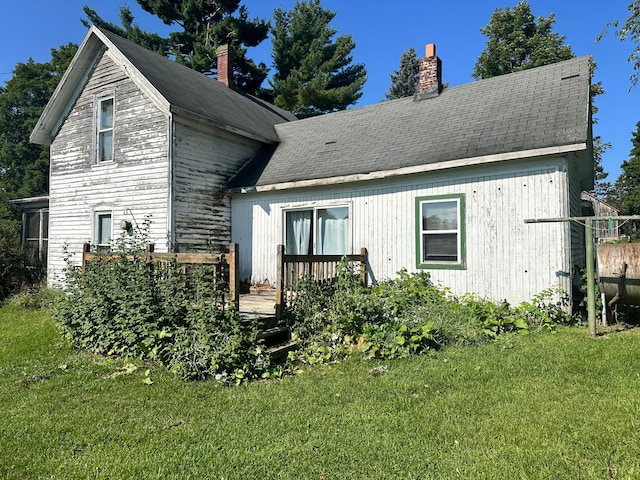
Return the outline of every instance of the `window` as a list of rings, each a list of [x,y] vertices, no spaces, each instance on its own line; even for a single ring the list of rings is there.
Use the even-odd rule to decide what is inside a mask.
[[[442,196],[422,197],[416,198],[417,268],[465,268],[465,236],[464,195],[446,195]]]
[[[296,254],[305,255],[309,254],[328,255],[343,255],[349,253],[349,231],[348,227],[349,215],[349,208],[345,206],[315,208],[285,211],[285,242],[287,254]]]
[[[97,163],[112,161],[114,149],[113,135],[114,121],[114,99],[111,97],[102,99],[98,101],[97,123],[98,142],[97,140]]]
[[[94,217],[94,244],[100,249],[104,249],[108,248],[112,235],[112,216],[111,212],[95,212]]]
[[[46,263],[47,258],[48,238],[48,210],[43,209],[37,210],[29,210],[24,213],[23,231],[23,236],[25,249],[32,258],[38,258]]]

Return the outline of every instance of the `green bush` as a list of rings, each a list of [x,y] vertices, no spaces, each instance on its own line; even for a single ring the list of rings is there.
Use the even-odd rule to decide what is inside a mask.
[[[295,299],[285,312],[289,325],[301,345],[301,349],[294,358],[311,363],[328,362],[358,351],[368,358],[396,358],[423,353],[449,345],[472,345],[492,340],[505,333],[526,334],[531,327],[543,325],[552,330],[554,325],[567,322],[569,318],[558,305],[549,304],[552,291],[546,291],[514,309],[507,302],[497,303],[471,295],[455,298],[448,289],[435,285],[427,272],[409,273],[405,270],[400,271],[397,278],[380,284],[372,288],[363,288],[357,272],[343,262],[338,269],[338,276],[331,284],[317,285],[309,278],[302,280]]]
[[[5,221],[0,221],[0,302],[19,292],[39,283],[43,279],[45,271],[45,266],[37,259],[32,258],[25,252],[20,244],[19,228],[19,224],[15,224]]]
[[[84,272],[67,259],[66,288],[54,306],[54,315],[66,335],[76,347],[104,355],[132,356],[157,361],[185,379],[199,379],[214,377],[229,383],[236,383],[259,376],[269,367],[268,357],[263,352],[253,323],[243,323],[236,309],[225,309],[221,301],[222,287],[214,276],[213,266],[204,265],[189,269],[187,273],[176,262],[160,263],[151,261],[143,250],[146,240],[146,228],[134,238],[123,236],[115,243],[113,255],[108,259],[98,259],[88,262]]]

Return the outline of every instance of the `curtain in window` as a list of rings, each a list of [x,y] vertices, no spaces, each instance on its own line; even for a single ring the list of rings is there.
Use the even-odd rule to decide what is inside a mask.
[[[111,236],[111,214],[99,214],[97,220],[98,220],[97,231],[97,241],[98,245],[105,245],[109,243]]]
[[[347,228],[348,222],[348,207],[337,207],[317,210],[317,230],[316,253],[322,255],[330,255],[337,254],[342,255],[347,253],[348,232]]]
[[[312,214],[312,210],[303,210],[301,211],[291,211],[286,213],[286,250],[287,254],[293,254],[306,255],[310,253],[311,226]]]

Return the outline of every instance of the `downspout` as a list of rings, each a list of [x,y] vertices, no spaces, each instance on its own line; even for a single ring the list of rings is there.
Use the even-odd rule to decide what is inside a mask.
[[[174,209],[175,205],[174,196],[174,148],[175,128],[173,114],[170,112],[168,119],[168,178],[167,213],[167,252],[172,252],[175,247],[175,218]]]

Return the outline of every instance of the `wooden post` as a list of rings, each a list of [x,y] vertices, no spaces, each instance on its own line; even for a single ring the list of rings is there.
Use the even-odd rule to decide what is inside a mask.
[[[91,246],[89,242],[87,242],[83,244],[82,263],[81,270],[84,274],[86,266],[87,258],[87,257],[90,252],[90,250]]]
[[[588,217],[585,221],[585,237],[586,259],[587,291],[588,326],[590,335],[594,338],[596,335],[596,319],[595,280],[595,254],[593,234],[593,220]]]
[[[284,265],[284,259],[285,249],[284,245],[277,245],[277,259],[276,290],[276,302],[275,306],[276,316],[277,320],[281,319],[282,314],[284,306],[283,298],[284,282],[284,276],[285,272]]]
[[[239,311],[240,282],[238,269],[239,265],[239,243],[231,243],[229,247],[229,280],[230,300],[233,308]]]
[[[362,285],[367,288],[367,270],[368,256],[368,252],[366,247],[362,247],[360,252],[361,256],[361,260],[360,271]]]

